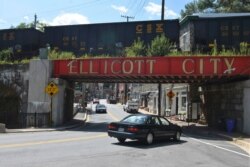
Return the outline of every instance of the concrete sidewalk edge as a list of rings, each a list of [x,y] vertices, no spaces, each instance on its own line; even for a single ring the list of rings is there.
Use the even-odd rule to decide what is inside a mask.
[[[218,133],[218,135],[230,141],[231,141],[237,145],[239,145],[240,146],[250,154],[250,143],[246,141],[244,141],[244,139],[232,137],[227,135]]]
[[[17,129],[7,129],[7,128],[5,129],[5,133],[17,133],[32,132],[42,132],[55,131],[59,131],[63,130],[72,129],[78,127],[82,125],[82,123],[76,123],[78,124],[74,124],[66,126],[55,127],[53,128],[54,127],[50,128],[33,128]],[[86,122],[88,114],[88,112],[85,112],[84,116],[85,117],[81,120],[85,122],[84,123]]]

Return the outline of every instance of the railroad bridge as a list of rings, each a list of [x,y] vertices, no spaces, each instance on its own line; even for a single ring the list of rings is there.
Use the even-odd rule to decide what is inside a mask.
[[[138,58],[113,58],[91,59],[58,60],[53,61],[54,66],[53,77],[69,80],[73,80],[87,82],[107,82],[138,83],[203,83],[222,82],[248,78],[250,73],[250,62],[248,57],[142,57]]]
[[[111,58],[68,59],[66,60],[49,60],[45,59],[37,60],[32,60],[29,65],[28,86],[27,113],[46,113],[50,112],[53,125],[59,125],[72,118],[72,110],[74,95],[74,82],[91,83],[154,83],[158,84],[159,99],[158,102],[158,114],[162,114],[162,110],[160,105],[161,89],[161,84],[168,83],[185,83],[191,85],[199,85],[204,86],[208,89],[212,89],[207,94],[207,101],[206,106],[211,114],[211,120],[215,120],[221,109],[227,109],[224,97],[232,98],[233,102],[229,105],[238,111],[235,116],[240,117],[242,123],[241,130],[248,129],[250,129],[250,125],[246,119],[250,114],[250,107],[247,101],[250,99],[250,56],[232,56],[228,57],[210,56],[183,56],[181,57],[145,57],[123,58],[119,57]],[[58,92],[51,96],[44,91],[51,81],[58,87]],[[222,96],[218,95],[225,90],[228,92]],[[28,127],[30,121],[26,121]],[[216,103],[213,99],[217,99]]]

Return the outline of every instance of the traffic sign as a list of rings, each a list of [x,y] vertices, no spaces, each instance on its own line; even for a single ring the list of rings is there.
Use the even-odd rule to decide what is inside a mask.
[[[169,98],[173,98],[175,95],[175,94],[171,89],[167,94],[167,95]]]
[[[51,96],[56,95],[54,94],[58,93],[59,90],[57,85],[52,81],[53,82],[51,82],[47,85],[45,89],[46,93],[47,93]]]

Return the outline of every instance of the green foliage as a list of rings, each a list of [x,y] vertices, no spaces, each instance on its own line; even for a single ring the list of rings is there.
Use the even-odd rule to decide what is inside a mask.
[[[240,54],[245,55],[246,55],[250,54],[250,49],[248,49],[248,43],[246,42],[241,42],[240,45]]]
[[[10,49],[7,49],[0,51],[0,61],[12,61],[13,57],[13,54],[11,50]]]
[[[20,24],[15,27],[11,27],[11,28],[22,29],[27,28],[31,28],[35,27],[34,22],[28,23],[21,22]],[[44,31],[44,27],[48,25],[48,24],[41,22],[37,21],[36,28],[41,31]]]
[[[62,52],[54,50],[51,50],[49,53],[48,59],[49,57],[50,60],[63,59],[72,59],[76,58],[75,55],[71,52]]]
[[[237,13],[250,12],[250,4],[248,0],[218,0],[217,4],[216,5],[216,11],[219,12],[228,13],[233,12]]]
[[[30,28],[30,25],[26,23],[22,22],[14,28],[19,29]]]
[[[229,50],[225,49],[225,46],[223,45],[221,50],[219,54],[219,56],[234,56],[238,54],[236,52],[235,49]]]
[[[185,9],[183,10],[181,10],[181,17],[183,18],[187,15],[191,15],[194,13],[229,13],[249,12],[250,12],[250,4],[248,1],[244,0],[193,0],[193,1],[185,5]]]
[[[192,15],[194,13],[198,13],[199,12],[198,7],[196,1],[192,1],[194,2],[191,2],[185,5],[185,9],[180,11],[182,12],[179,14],[181,14],[181,18],[183,18],[188,15]]]
[[[127,57],[141,56],[145,56],[146,52],[146,48],[143,41],[139,40],[141,39],[139,38],[136,40],[135,40],[131,46],[126,48],[125,51],[125,55],[126,53]]]
[[[136,40],[134,42],[130,47],[126,48],[125,52],[127,56],[127,57],[144,56],[148,55],[149,56],[164,56],[169,54],[171,50],[172,44],[168,38],[163,34],[159,35],[161,36],[158,36],[151,41],[151,44],[147,47],[145,46],[143,41],[139,40],[141,39],[139,38]]]
[[[218,55],[218,48],[216,40],[215,39],[212,47],[211,54],[211,55],[216,56]]]
[[[85,55],[82,55],[78,58],[88,58],[92,57],[88,54],[83,54]]]
[[[108,54],[102,54],[95,56],[93,56],[89,54],[85,54],[77,58],[84,58],[82,59],[93,58],[91,59],[96,58],[105,58],[112,57]]]
[[[172,44],[168,38],[163,34],[159,35],[161,36],[158,36],[152,40],[151,44],[148,48],[148,55],[153,56],[164,56],[169,54],[171,50]]]

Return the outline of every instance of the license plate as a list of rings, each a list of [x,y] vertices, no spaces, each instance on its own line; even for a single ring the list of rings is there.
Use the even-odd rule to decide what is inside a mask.
[[[119,133],[120,132],[124,132],[124,128],[118,128]]]

